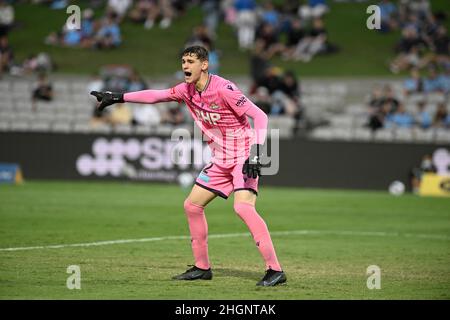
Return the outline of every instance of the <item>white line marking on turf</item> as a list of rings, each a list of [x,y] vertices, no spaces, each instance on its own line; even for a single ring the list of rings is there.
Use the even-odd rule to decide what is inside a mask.
[[[349,236],[365,236],[388,237],[401,237],[425,239],[444,240],[450,240],[450,235],[428,234],[400,233],[396,232],[376,232],[354,231],[313,230],[294,230],[292,231],[279,231],[271,232],[272,236],[306,235],[326,235]],[[135,239],[130,239],[114,240],[85,243],[66,244],[23,247],[0,248],[0,251],[19,251],[26,250],[49,249],[55,249],[71,247],[85,247],[133,243],[158,241],[171,240],[183,240],[190,239],[190,236],[166,236],[162,237],[158,237]],[[221,238],[244,237],[249,237],[251,233],[248,232],[244,233],[212,234],[207,237],[210,239]]]

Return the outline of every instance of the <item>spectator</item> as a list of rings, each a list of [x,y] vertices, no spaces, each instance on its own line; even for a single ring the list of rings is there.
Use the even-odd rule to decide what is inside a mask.
[[[386,122],[389,120],[390,116],[390,111],[391,105],[388,103],[383,103],[380,108],[376,109],[370,114],[369,121],[367,125],[372,131],[375,131],[379,129],[384,127]]]
[[[0,0],[0,37],[6,36],[12,28],[13,26],[15,17],[14,16],[14,9],[12,5],[8,4],[8,2],[4,0]]]
[[[94,12],[92,9],[89,8],[84,10],[82,14],[81,27],[81,46],[84,48],[91,48],[93,44],[93,38],[95,33],[95,29]]]
[[[440,85],[442,90],[444,94],[448,95],[450,92],[450,64],[449,64],[445,67],[445,71],[441,74],[438,76]]]
[[[156,125],[160,124],[161,120],[161,115],[159,109],[147,104],[144,104],[133,109],[133,124],[145,126]]]
[[[328,11],[328,7],[326,3],[326,0],[308,0],[306,5],[303,5],[299,7],[298,14],[299,16],[304,19],[311,19],[320,18]]]
[[[435,56],[436,62],[437,62],[441,64],[450,63],[450,40],[445,27],[444,26],[440,26],[437,30],[436,36],[433,38],[433,42],[432,46],[436,57]]]
[[[255,45],[262,49],[262,55],[263,53],[268,60],[275,54],[280,53],[284,51],[284,45],[279,42],[278,34],[273,26],[273,25],[266,23],[262,24],[257,32]]]
[[[384,88],[382,101],[383,105],[387,105],[389,107],[388,112],[389,113],[396,113],[398,106],[399,108],[400,103],[399,99],[395,96],[395,93],[391,86],[387,85]]]
[[[131,110],[126,104],[122,103],[121,104],[117,104],[117,106],[111,110],[111,111],[108,118],[110,124],[114,126],[121,125],[127,125],[131,124],[133,119],[133,115]]]
[[[133,22],[138,23],[145,23],[151,12],[154,11],[153,7],[157,5],[156,1],[150,0],[137,0],[131,10],[130,9],[129,17]]]
[[[271,68],[267,68],[264,75],[257,84],[258,87],[262,86],[268,89],[270,95],[271,95],[275,92],[281,89],[281,78],[280,80],[281,71],[279,68],[275,67],[269,67]]]
[[[104,18],[102,25],[98,31],[95,36],[95,47],[99,49],[110,49],[118,47],[121,43],[121,34],[120,29],[116,22],[116,17],[114,13]]]
[[[414,123],[414,119],[413,118],[406,110],[403,104],[400,104],[397,109],[395,113],[392,114],[392,116],[388,117],[386,122],[384,127],[412,128],[410,127],[412,127]]]
[[[314,19],[312,28],[308,36],[303,38],[298,44],[293,54],[294,59],[298,61],[299,60],[307,62],[311,60],[313,56],[321,52],[325,52],[327,49],[327,32],[321,19]]]
[[[262,25],[263,24],[267,24],[271,25],[274,29],[274,30],[278,31],[277,29],[279,28],[280,22],[280,18],[279,14],[271,0],[265,0],[263,4],[263,8],[261,14]]]
[[[252,101],[262,110],[267,114],[270,114],[271,112],[272,99],[268,89],[266,87],[260,86],[255,89],[252,95]]]
[[[132,0],[108,0],[107,11],[107,15],[109,15],[113,14],[116,23],[120,23],[123,19],[125,16],[128,9],[132,3]]]
[[[382,106],[384,101],[384,97],[382,88],[379,86],[375,86],[370,97],[369,98],[368,107],[369,105],[369,113],[372,114],[378,111]]]
[[[209,67],[208,69],[210,74],[219,74],[220,64],[220,59],[218,51],[214,48],[209,46],[210,45],[204,45],[204,47],[208,50],[209,54],[208,57]]]
[[[186,122],[185,114],[183,112],[183,105],[180,103],[172,103],[166,111],[162,114],[161,119],[161,123],[163,124],[180,125]]]
[[[419,93],[423,92],[423,90],[424,82],[420,75],[419,71],[417,68],[413,68],[410,73],[410,77],[405,80],[403,84],[403,87],[405,95],[410,95],[415,93]]]
[[[203,22],[207,29],[209,36],[214,39],[216,38],[216,31],[220,16],[220,0],[203,0],[202,9],[204,13],[204,17]]]
[[[257,24],[257,18],[255,10],[256,6],[256,2],[253,0],[235,0],[234,7],[236,11],[236,16],[235,25],[237,29],[238,41],[240,49],[250,49],[254,46],[256,28]]]
[[[23,63],[22,68],[22,73],[24,74],[28,74],[36,72],[47,73],[51,71],[55,68],[54,64],[51,59],[49,55],[46,53],[40,52],[42,53],[36,54],[31,54],[28,58],[27,57]]]
[[[143,79],[137,72],[138,71],[134,70],[133,71],[131,74],[130,79],[127,90],[126,91],[128,92],[139,91],[147,89],[148,87],[144,80]]]
[[[97,72],[93,74],[92,74],[91,78],[87,86],[87,93],[89,93],[92,91],[103,91],[104,87],[104,83],[99,74]]]
[[[285,60],[289,60],[294,58],[294,55],[297,45],[304,39],[305,35],[305,31],[303,27],[302,22],[299,18],[295,18],[291,20],[290,26],[287,32],[287,39],[285,51],[283,53],[283,57]]]
[[[10,45],[9,46],[8,36],[4,35],[0,37],[0,78],[3,73],[4,72],[8,72],[13,65],[14,57],[13,51]]]
[[[422,159],[420,166],[421,167],[416,167],[411,170],[410,175],[410,180],[413,193],[418,193],[420,187],[420,183],[422,179],[422,177],[424,173],[434,173],[438,171],[433,163],[431,154],[426,154]]]
[[[280,88],[283,93],[284,93],[291,99],[296,103],[299,103],[300,97],[300,90],[296,75],[295,75],[293,71],[287,71],[283,74]]]
[[[448,118],[448,114],[447,109],[445,103],[439,103],[436,112],[433,119],[433,127],[438,128],[446,127],[448,123],[447,124]]]
[[[281,109],[279,113],[288,115],[293,117],[299,120],[301,111],[300,106],[299,92],[299,88],[297,80],[295,74],[291,71],[286,71],[282,76],[280,85],[278,90],[274,93],[274,99],[280,103]]]
[[[424,41],[420,38],[417,32],[414,28],[404,28],[402,31],[402,37],[396,48],[398,54],[391,64],[390,68],[393,73],[398,73],[404,70],[406,70],[412,67],[420,67],[423,65],[421,63],[420,50],[424,45]]]
[[[395,4],[388,0],[382,0],[378,5],[378,6],[380,10],[381,30],[380,31],[384,32],[388,32],[397,28],[396,18],[397,8]]]
[[[43,74],[40,74],[38,78],[38,82],[33,90],[32,95],[32,110],[36,112],[36,104],[38,100],[43,101],[51,101],[53,98],[53,91],[52,86],[48,79],[46,75],[42,73]]]
[[[208,32],[208,30],[205,25],[199,25],[194,28],[192,34],[185,44],[185,47],[193,46],[195,45],[206,46],[211,49],[212,43],[213,41]]]
[[[253,83],[251,92],[252,90],[252,93],[261,82],[265,76],[267,69],[271,67],[271,64],[263,53],[263,45],[260,41],[254,48],[251,55],[250,60],[250,72]]]
[[[159,23],[160,28],[164,29],[170,27],[173,18],[175,13],[170,0],[156,0],[152,1],[149,7],[148,15],[144,25],[145,29],[151,29],[154,25],[156,20],[161,17],[160,24]]]
[[[420,128],[424,129],[428,129],[432,124],[432,118],[429,112],[424,109],[426,109],[426,105],[424,101],[421,101],[417,103],[417,112],[415,116],[415,122]]]
[[[429,73],[428,77],[424,79],[424,92],[426,93],[439,92],[443,92],[443,86],[441,82],[441,78],[438,77],[437,71],[434,67],[430,67],[428,71],[429,71]]]

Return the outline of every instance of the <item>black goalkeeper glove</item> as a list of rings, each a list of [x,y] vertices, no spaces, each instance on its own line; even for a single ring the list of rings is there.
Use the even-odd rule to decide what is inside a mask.
[[[259,144],[254,144],[253,146],[252,144],[250,151],[250,156],[245,162],[242,169],[242,172],[245,176],[245,174],[250,178],[254,178],[254,179],[261,175],[261,166],[262,168],[261,159],[263,147],[263,146]]]
[[[123,103],[124,101],[123,97],[123,93],[115,93],[110,91],[102,92],[95,91],[91,91],[90,94],[96,97],[98,102],[100,102],[101,103],[97,107],[99,111],[101,111],[108,106],[109,106],[115,103]]]

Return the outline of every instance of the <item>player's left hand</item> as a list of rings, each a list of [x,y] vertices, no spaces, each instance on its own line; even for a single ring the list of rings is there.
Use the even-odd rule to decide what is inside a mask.
[[[245,174],[250,178],[254,178],[254,179],[261,175],[261,169],[262,165],[261,162],[262,150],[262,145],[256,144],[251,146],[250,152],[250,156],[249,157],[245,162],[242,169],[242,172],[245,176]]]

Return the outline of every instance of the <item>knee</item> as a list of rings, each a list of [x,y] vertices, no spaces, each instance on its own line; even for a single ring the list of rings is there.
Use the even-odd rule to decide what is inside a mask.
[[[195,204],[188,199],[187,198],[184,202],[184,210],[186,214],[203,214],[204,212],[204,207],[200,205]]]

